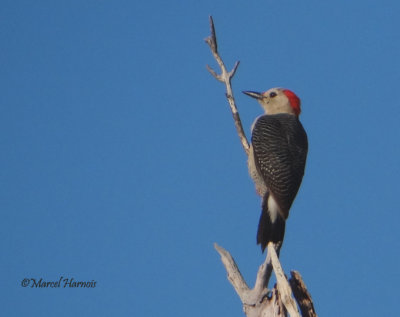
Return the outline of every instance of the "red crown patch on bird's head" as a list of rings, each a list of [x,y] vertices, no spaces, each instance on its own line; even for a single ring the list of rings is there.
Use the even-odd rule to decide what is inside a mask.
[[[289,100],[290,104],[294,111],[297,116],[299,115],[301,111],[301,106],[300,108],[301,102],[299,98],[295,93],[287,89],[283,89],[284,94],[286,95]]]

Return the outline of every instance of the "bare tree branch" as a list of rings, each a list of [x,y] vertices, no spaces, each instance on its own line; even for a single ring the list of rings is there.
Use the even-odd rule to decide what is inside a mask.
[[[290,286],[287,280],[276,253],[275,248],[273,243],[269,242],[268,245],[268,252],[271,256],[271,260],[272,264],[276,277],[278,290],[281,296],[284,305],[289,313],[291,317],[300,317],[300,315],[295,302],[291,295],[292,293]]]
[[[228,279],[232,285],[239,296],[242,302],[246,302],[248,294],[249,294],[250,290],[239,270],[236,263],[230,253],[216,243],[214,243],[214,247],[221,256],[221,260],[224,265],[228,275]]]
[[[219,81],[225,83],[226,89],[226,96],[228,100],[234,120],[236,129],[240,140],[245,151],[248,156],[249,150],[250,146],[245,134],[238,111],[236,106],[231,84],[231,81],[235,74],[238,68],[240,62],[238,60],[235,64],[232,70],[228,72],[224,63],[218,52],[218,48],[215,30],[214,23],[212,18],[210,15],[210,36],[205,39],[206,42],[209,46],[213,55],[219,66],[221,70],[221,74],[217,74],[209,65],[206,66],[211,75]]]
[[[278,258],[274,244],[270,242],[268,245],[268,254],[264,262],[259,268],[254,288],[250,289],[243,277],[234,259],[229,252],[217,244],[213,244],[215,248],[221,256],[221,260],[227,272],[228,279],[241,300],[245,314],[249,317],[264,317],[271,316],[282,317],[287,316],[287,311],[291,317],[317,317],[313,305],[311,298],[298,272],[292,271],[292,277],[290,281],[291,287],[287,280]],[[272,270],[275,272],[277,283],[272,290],[268,290],[268,283],[271,276]],[[301,309],[302,314],[300,314],[295,301],[292,296],[292,289],[296,293],[295,297]]]
[[[270,256],[267,256],[265,262],[260,266],[254,288],[250,290],[244,279],[235,261],[228,251],[215,243],[214,246],[220,255],[222,263],[223,263],[227,272],[228,278],[242,302],[244,311],[248,317],[271,316],[286,316],[284,315],[276,314],[276,312],[283,312],[281,300],[278,293],[274,291],[270,292],[267,287],[272,270],[271,260]],[[267,315],[263,315],[266,311],[270,312],[275,314]]]
[[[317,317],[311,296],[306,287],[299,272],[297,271],[291,271],[291,277],[289,280],[294,296],[300,308],[301,313],[303,317]]]
[[[255,296],[260,297],[264,294],[265,294],[265,290],[268,289],[268,285],[272,272],[272,267],[270,254],[267,254],[267,256],[264,262],[259,268],[257,275],[256,281],[254,286],[253,291],[255,294]]]

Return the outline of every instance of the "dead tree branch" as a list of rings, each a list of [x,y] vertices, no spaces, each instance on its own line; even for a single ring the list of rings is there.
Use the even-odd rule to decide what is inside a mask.
[[[217,251],[221,256],[221,260],[225,267],[228,274],[228,279],[232,285],[239,296],[242,302],[247,302],[247,298],[250,290],[244,279],[241,274],[239,269],[236,263],[230,253],[215,243],[214,246]]]
[[[231,110],[239,138],[246,153],[248,156],[250,146],[245,134],[238,111],[236,106],[231,84],[231,81],[235,74],[239,65],[239,61],[236,62],[232,70],[228,72],[223,61],[218,52],[218,48],[217,43],[215,29],[212,17],[210,15],[210,29],[211,35],[205,39],[206,42],[209,46],[213,55],[219,66],[221,70],[221,74],[217,74],[208,64],[207,68],[211,75],[221,82],[225,83],[226,89],[226,96],[228,100]]]
[[[275,313],[282,310],[282,304],[278,292],[270,292],[267,287],[272,272],[271,257],[267,255],[265,262],[260,267],[257,274],[257,278],[253,289],[250,289],[244,279],[235,261],[228,251],[215,243],[214,246],[217,251],[221,255],[221,260],[227,272],[228,279],[234,288],[242,302],[244,311],[247,317],[270,316],[284,316]],[[267,315],[263,314],[268,311],[275,314]]]
[[[279,261],[274,244],[268,243],[268,254],[264,262],[259,268],[254,288],[250,289],[243,277],[235,261],[229,252],[215,243],[214,247],[221,256],[221,260],[227,272],[228,279],[238,295],[242,302],[244,311],[247,317],[266,317],[271,316],[282,317],[286,317],[287,313],[292,317],[317,317],[313,305],[311,298],[299,273],[294,271],[291,272],[292,277],[289,284]],[[273,269],[276,276],[277,283],[272,290],[268,290],[268,284]],[[292,296],[292,288],[296,301],[297,299],[298,307]],[[299,314],[298,306],[300,307],[301,315]]]
[[[271,256],[271,260],[273,268],[277,281],[277,287],[281,297],[283,303],[289,313],[291,317],[300,317],[300,315],[295,302],[292,296],[292,291],[282,268],[277,255],[275,249],[274,245],[270,242],[268,245],[268,252]]]
[[[300,308],[301,313],[303,317],[317,317],[311,296],[306,287],[299,272],[295,271],[291,271],[291,277],[289,280],[294,296]]]

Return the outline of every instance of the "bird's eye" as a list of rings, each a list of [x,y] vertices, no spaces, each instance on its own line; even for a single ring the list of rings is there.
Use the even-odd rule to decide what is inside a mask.
[[[272,92],[269,94],[270,98],[273,98],[277,96],[276,92]]]

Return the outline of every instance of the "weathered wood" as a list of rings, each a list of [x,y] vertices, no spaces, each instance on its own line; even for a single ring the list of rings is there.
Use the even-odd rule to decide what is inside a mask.
[[[291,317],[300,317],[299,310],[298,312],[297,306],[292,296],[292,292],[283,270],[276,253],[275,248],[273,243],[269,242],[268,245],[268,252],[271,256],[271,260],[273,268],[277,281],[277,286],[283,303],[289,313]]]
[[[304,283],[300,274],[298,271],[291,271],[291,277],[289,280],[294,296],[300,308],[301,313],[303,317],[317,317],[311,296],[306,287],[305,283]]]
[[[238,68],[240,62],[238,60],[235,64],[232,70],[228,72],[224,63],[218,52],[218,48],[215,30],[214,23],[212,18],[210,15],[210,36],[205,39],[206,42],[209,46],[213,55],[219,66],[221,70],[221,74],[217,74],[209,65],[206,66],[211,75],[219,81],[225,83],[226,89],[226,96],[229,103],[238,135],[244,149],[247,155],[249,155],[250,146],[245,134],[238,111],[236,105],[231,84],[231,81],[235,74]]]
[[[279,294],[277,293],[271,293],[267,287],[272,270],[271,259],[268,255],[265,261],[259,268],[254,288],[250,289],[244,279],[235,261],[229,252],[217,244],[215,242],[214,247],[221,256],[221,260],[227,272],[227,277],[241,300],[246,316],[250,317],[269,316],[262,313],[267,310],[271,312],[276,310],[283,311],[278,309],[281,305],[280,298],[276,295],[271,297],[267,295]],[[270,315],[273,316],[285,316],[283,315]]]

